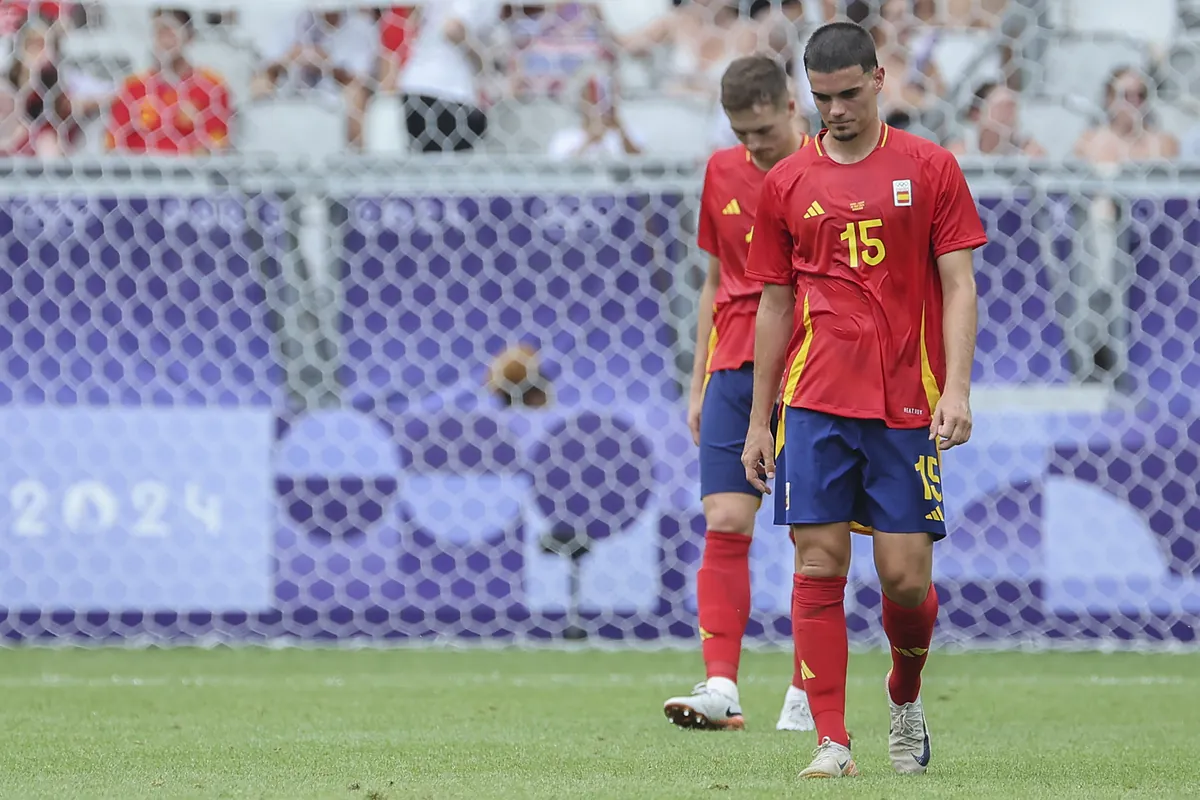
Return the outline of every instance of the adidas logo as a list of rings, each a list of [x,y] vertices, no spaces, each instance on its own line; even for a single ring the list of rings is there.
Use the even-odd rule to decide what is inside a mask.
[[[825,214],[823,207],[818,202],[814,201],[809,207],[804,216],[804,219],[807,219],[819,216]]]
[[[730,201],[728,205],[723,209],[722,213],[727,216],[738,215],[742,213],[740,205],[736,199]]]
[[[801,676],[802,680],[810,680],[816,677],[805,661],[801,660]]]
[[[944,522],[945,520],[944,516],[940,507],[933,510],[933,511],[925,516],[927,520]]]

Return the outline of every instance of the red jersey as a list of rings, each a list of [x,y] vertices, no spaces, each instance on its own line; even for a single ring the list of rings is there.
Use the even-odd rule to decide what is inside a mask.
[[[220,75],[204,69],[195,69],[184,78],[173,81],[160,72],[152,71],[129,77],[112,103],[108,137],[108,148],[141,153],[187,154],[224,150],[227,145],[232,111],[227,87]]]
[[[883,420],[891,428],[927,427],[945,384],[942,289],[935,258],[949,252],[982,246],[987,240],[978,211],[957,160],[947,150],[927,140],[883,125],[877,149],[857,164],[837,164],[826,155],[819,134],[813,145],[777,164],[764,181],[746,276],[773,284],[793,284],[797,298],[783,386],[785,404],[845,417]]]
[[[757,206],[763,183],[767,173],[757,166],[744,146],[739,145],[715,152],[708,162],[701,199],[698,229],[698,246],[717,259],[720,265],[720,282],[715,296],[713,326],[709,341],[706,375],[719,370],[736,369],[753,360],[756,317],[762,287],[761,282],[747,277],[745,271]],[[802,147],[809,142],[809,137],[803,136]]]

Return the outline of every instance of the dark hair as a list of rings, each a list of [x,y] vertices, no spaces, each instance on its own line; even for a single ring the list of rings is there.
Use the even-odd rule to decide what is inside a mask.
[[[740,58],[732,62],[723,75],[721,82],[721,104],[726,111],[737,112],[749,110],[760,105],[771,105],[777,108],[787,107],[789,99],[788,77],[783,65],[771,56],[756,55]]]
[[[807,71],[826,74],[857,66],[865,72],[876,69],[878,65],[875,43],[869,32],[860,25],[850,22],[835,22],[824,25],[812,34],[804,51],[804,66]]]
[[[1120,65],[1112,70],[1104,85],[1104,105],[1111,103],[1115,97],[1116,83],[1122,78],[1128,75],[1136,76],[1141,80],[1143,87],[1143,101],[1149,97],[1149,81],[1143,71],[1136,67],[1129,65]]]
[[[193,23],[192,13],[186,9],[170,7],[156,7],[153,12],[153,17],[171,17],[188,32],[192,31]]]
[[[976,115],[981,114],[988,97],[999,85],[995,80],[988,80],[981,83],[975,90],[964,112],[964,116],[969,119]]]

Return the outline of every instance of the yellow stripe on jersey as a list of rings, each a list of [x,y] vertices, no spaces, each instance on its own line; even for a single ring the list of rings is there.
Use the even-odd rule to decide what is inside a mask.
[[[889,130],[889,127],[885,122],[882,126],[882,133],[880,142],[878,146],[881,148],[885,146],[887,142]]]
[[[705,377],[702,389],[702,393],[706,391],[708,383],[711,378],[712,370],[712,365],[717,347],[719,337],[715,322],[716,305],[713,309],[714,317],[714,323],[711,329],[707,347],[707,354],[705,368]]]
[[[811,347],[813,334],[808,294],[805,294],[802,310],[802,322],[804,333],[804,339],[788,370],[783,397],[784,404],[789,405],[793,399],[807,360]]]
[[[931,415],[936,408],[941,396],[936,377],[933,372],[932,366],[929,357],[926,341],[925,313],[923,308],[922,314],[920,336],[920,349],[922,381]]]
[[[817,137],[813,137],[813,143],[816,149],[819,156],[824,157],[823,149],[821,145],[821,141],[819,136]]]

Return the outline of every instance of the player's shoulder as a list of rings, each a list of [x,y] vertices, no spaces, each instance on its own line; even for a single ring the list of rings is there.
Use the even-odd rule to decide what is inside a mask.
[[[950,164],[957,166],[958,160],[951,151],[937,143],[909,132],[888,126],[885,145],[896,155],[910,158],[922,165],[939,170]]]

